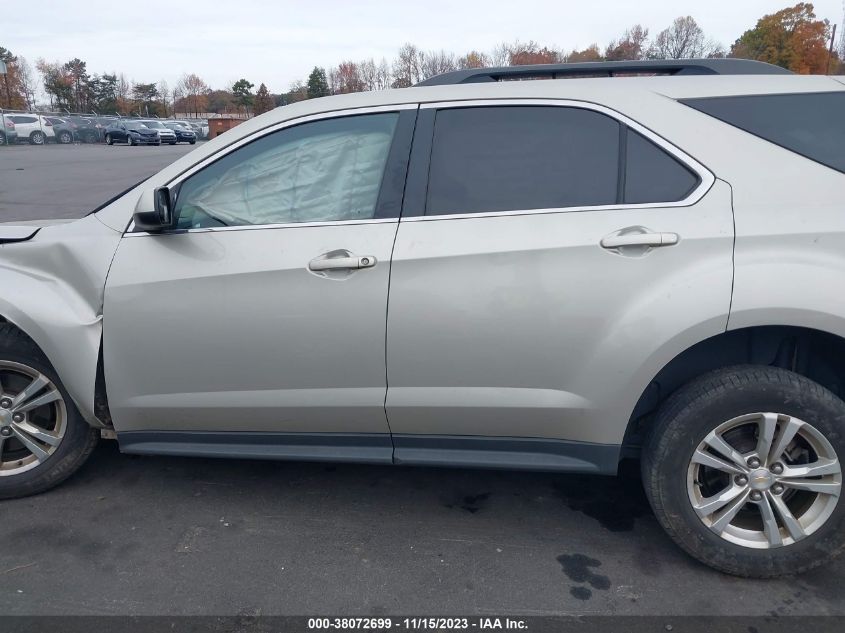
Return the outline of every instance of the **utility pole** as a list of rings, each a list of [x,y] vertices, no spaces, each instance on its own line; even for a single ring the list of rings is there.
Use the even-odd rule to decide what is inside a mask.
[[[831,64],[836,37],[837,25],[834,23],[830,43],[829,52],[827,66],[827,74],[829,75],[831,72]]]

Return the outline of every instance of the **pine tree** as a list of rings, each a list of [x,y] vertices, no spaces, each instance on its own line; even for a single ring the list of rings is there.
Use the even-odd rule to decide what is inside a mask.
[[[309,76],[307,84],[307,94],[308,98],[314,98],[328,96],[330,92],[325,70],[319,67],[315,67]]]
[[[274,101],[271,97],[265,84],[261,83],[254,99],[253,111],[256,116],[268,111],[274,108]]]

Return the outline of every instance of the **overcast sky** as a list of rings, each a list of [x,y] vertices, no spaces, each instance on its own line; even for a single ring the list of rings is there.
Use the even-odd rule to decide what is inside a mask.
[[[597,43],[602,46],[633,24],[641,23],[655,34],[680,15],[693,15],[708,35],[727,46],[765,14],[796,4],[799,0],[629,0],[528,2],[502,1],[425,0],[408,4],[397,0],[276,0],[229,0],[224,3],[204,1],[145,0],[139,3],[83,3],[67,0],[44,1],[19,4],[14,11],[2,10],[0,44],[33,63],[38,58],[65,61],[76,56],[86,61],[89,73],[124,72],[129,79],[141,82],[169,81],[171,88],[183,73],[195,72],[214,88],[226,87],[241,76],[257,84],[264,81],[272,93],[286,91],[293,80],[304,80],[315,65],[330,67],[344,60],[393,58],[400,45],[409,41],[426,50],[445,49],[459,54],[473,49],[487,51],[501,41],[530,41],[569,50]],[[816,0],[816,15],[837,24],[843,22],[843,0]]]

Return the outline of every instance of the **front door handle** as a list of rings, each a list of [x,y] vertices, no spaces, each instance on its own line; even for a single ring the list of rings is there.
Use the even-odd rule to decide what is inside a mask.
[[[310,261],[308,267],[312,272],[359,269],[373,267],[377,261],[374,256],[362,256],[348,255],[350,256],[332,257],[321,256]]]
[[[650,247],[654,248],[658,247],[675,245],[679,242],[679,238],[678,234],[669,232],[645,232],[639,233],[614,234],[603,238],[599,244],[606,249],[614,249],[626,247]]]

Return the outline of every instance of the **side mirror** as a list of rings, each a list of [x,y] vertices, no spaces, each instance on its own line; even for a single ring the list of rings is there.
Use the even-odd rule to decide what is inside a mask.
[[[154,190],[144,190],[136,206],[133,218],[135,226],[139,231],[158,232],[173,228],[175,224],[173,211],[174,203],[170,189],[166,187],[160,187]]]

